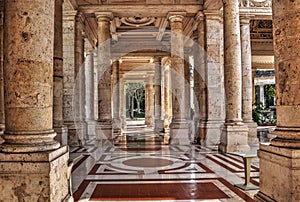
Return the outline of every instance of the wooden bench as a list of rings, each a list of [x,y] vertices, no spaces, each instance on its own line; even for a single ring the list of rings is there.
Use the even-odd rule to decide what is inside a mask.
[[[245,180],[244,184],[235,184],[235,186],[240,188],[241,189],[246,191],[249,190],[254,190],[259,189],[259,187],[254,185],[251,182],[250,184],[250,179],[251,163],[253,158],[257,157],[257,153],[252,152],[252,153],[232,152],[227,153],[230,154],[241,157],[243,158],[244,168]]]

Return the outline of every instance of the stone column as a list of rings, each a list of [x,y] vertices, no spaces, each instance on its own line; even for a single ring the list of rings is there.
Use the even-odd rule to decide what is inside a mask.
[[[205,21],[203,12],[199,12],[196,17],[196,21],[198,22],[197,33],[198,37],[194,44],[194,95],[194,100],[195,112],[194,116],[195,132],[195,141],[203,146],[204,142],[204,139],[206,135],[206,129],[205,125],[207,121],[207,107],[206,109],[207,101],[207,92],[206,75],[207,75],[205,66],[206,62],[205,45]]]
[[[94,115],[94,101],[95,97],[94,92],[95,85],[94,78],[94,51],[95,50],[91,49],[86,51],[85,68],[85,89],[86,97],[85,95],[86,101],[85,99],[86,107],[86,114],[85,121],[87,124],[87,139],[91,139],[95,138],[96,134],[96,126],[97,124]]]
[[[187,54],[185,54],[184,59],[184,70],[185,88],[185,104],[186,118],[187,120],[191,120],[191,110],[190,93],[190,87],[191,89],[190,82],[190,70],[189,55]]]
[[[257,132],[257,124],[253,121],[252,116],[252,102],[253,104],[252,97],[253,88],[252,83],[252,73],[251,50],[250,29],[249,25],[250,19],[249,17],[240,17],[240,25],[241,45],[242,67],[242,116],[243,122],[247,125],[249,130],[248,135],[248,144],[256,144],[258,143]]]
[[[249,146],[247,142],[248,138],[248,127],[243,124],[242,119],[242,95],[241,54],[240,34],[239,17],[239,4],[238,0],[223,0],[224,28],[224,70],[225,74],[226,116],[225,123],[221,137],[221,141],[219,147],[220,150],[224,152],[240,151],[244,151],[249,150]]]
[[[262,103],[265,107],[265,102],[264,89],[264,85],[259,85],[259,99],[260,103]]]
[[[5,127],[5,121],[4,104],[4,90],[3,65],[3,43],[4,29],[3,25],[4,15],[3,11],[4,9],[4,1],[2,0],[0,2],[0,48],[1,46],[0,51],[0,145],[3,141],[2,137]]]
[[[98,74],[99,72],[98,79],[99,80],[98,87],[98,118],[97,135],[99,139],[112,139],[112,112],[111,108],[112,102],[111,97],[112,99],[111,86],[111,63],[110,58],[111,60],[110,45],[110,21],[112,20],[113,16],[111,12],[96,12],[95,14],[97,19],[98,25],[98,32],[97,30],[98,38]]]
[[[163,120],[161,119],[162,109],[162,96],[161,87],[162,89],[161,81],[162,77],[161,70],[161,57],[154,57],[155,73],[154,77],[155,81],[154,87],[155,89],[155,107],[154,105],[155,113],[155,131],[160,132],[162,132],[164,127],[163,124]]]
[[[200,74],[201,78],[200,85],[200,116],[201,118],[199,127],[200,137],[200,142],[206,146],[216,146],[219,144],[225,117],[224,77],[223,60],[222,62],[223,53],[222,36],[223,32],[223,28],[220,16],[220,10],[214,10],[208,11],[204,11],[205,23],[205,29],[208,34],[204,34],[203,27],[204,25],[199,24],[199,28],[198,33],[201,37],[198,37],[200,48],[199,58],[200,60]]]
[[[63,115],[64,123],[68,128],[68,146],[81,146],[85,144],[85,137],[83,133],[84,129],[82,125],[82,120],[80,120],[80,113],[81,109],[79,97],[80,96],[79,91],[80,80],[77,74],[80,69],[81,61],[80,54],[75,49],[81,50],[82,34],[81,29],[78,28],[78,20],[77,11],[64,11],[63,16],[63,25],[64,29],[63,36],[63,54],[64,58],[63,63],[63,79],[64,83],[63,108]]]
[[[125,89],[124,74],[121,74],[120,72],[120,113],[121,121],[121,125],[123,129],[126,127],[126,93]]]
[[[62,0],[55,0],[55,9],[54,18],[55,22],[54,27],[54,45],[53,68],[53,127],[57,135],[55,139],[63,145],[68,145],[68,139],[67,128],[63,122],[63,31],[62,4]]]
[[[84,145],[87,138],[86,134],[87,132],[86,127],[86,123],[84,122],[85,116],[85,86],[84,88],[85,82],[85,75],[84,52],[84,43],[85,39],[84,26],[84,17],[82,13],[78,12],[75,19],[75,92],[74,96],[75,102],[75,115],[76,127],[77,133],[80,133],[79,137],[82,137],[82,141],[81,144]]]
[[[154,125],[154,95],[153,80],[151,77],[147,83],[146,82],[145,91],[145,101],[146,99],[145,106],[145,125],[147,125],[149,127],[153,127]]]
[[[183,31],[183,20],[186,13],[184,12],[171,12],[167,15],[170,22],[171,30],[171,63],[172,95],[172,114],[173,112],[172,122],[170,126],[170,144],[177,144],[186,145],[190,144],[190,125],[187,121],[185,106],[185,100],[184,61],[184,56]]]
[[[167,65],[163,67],[164,81],[164,107],[165,111],[164,124],[164,133],[165,131],[164,138],[164,143],[167,144],[169,143],[170,135],[170,124],[172,120],[172,95],[171,86],[170,71],[170,67]]]
[[[274,42],[275,70],[276,82],[277,104],[277,122],[276,129],[270,134],[278,137],[271,140],[271,145],[265,145],[261,144],[258,153],[260,160],[260,190],[255,197],[255,201],[291,201],[295,202],[300,200],[300,191],[299,187],[300,177],[300,170],[299,166],[300,162],[300,99],[299,95],[300,83],[299,79],[300,75],[299,67],[300,63],[300,55],[299,51],[300,43],[299,39],[300,35],[300,1],[273,1],[273,32]]]
[[[4,55],[5,111],[6,117],[4,138],[5,142],[0,146],[0,165],[1,169],[0,178],[1,187],[0,192],[1,200],[6,201],[37,201],[41,199],[45,201],[62,201],[67,199],[68,195],[67,167],[68,159],[68,150],[66,146],[60,147],[59,143],[54,141],[55,133],[52,126],[53,118],[53,57],[54,35],[54,0],[44,1],[40,0],[28,1],[15,1],[5,0],[5,4],[4,13],[5,17],[4,24]]]
[[[121,129],[120,109],[120,75],[119,77],[120,71],[120,65],[119,60],[115,60],[112,65],[112,86],[113,104],[113,123],[114,135],[120,135]]]
[[[98,120],[98,67],[97,69],[98,65],[98,57],[97,50],[94,50],[94,57],[93,55],[94,61],[94,116],[95,120]]]

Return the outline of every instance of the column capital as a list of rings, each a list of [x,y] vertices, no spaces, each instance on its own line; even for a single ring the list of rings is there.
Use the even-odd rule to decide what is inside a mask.
[[[204,20],[204,15],[203,11],[199,11],[196,15],[195,17],[195,21],[198,23]]]
[[[97,22],[101,22],[105,21],[110,22],[113,18],[113,13],[111,12],[95,12],[95,17],[96,15]]]
[[[63,20],[66,21],[75,20],[76,14],[77,16],[78,11],[64,11],[63,14]]]
[[[240,15],[240,25],[248,25],[250,23],[251,17],[252,16],[246,15]]]
[[[221,17],[222,11],[216,10],[204,10],[203,13],[205,17],[206,18],[218,20],[221,20]]]
[[[170,21],[171,23],[174,22],[183,22],[184,17],[186,16],[186,12],[169,12],[167,17]]]

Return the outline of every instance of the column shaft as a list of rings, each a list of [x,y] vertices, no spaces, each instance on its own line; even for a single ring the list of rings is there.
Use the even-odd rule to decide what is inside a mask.
[[[187,120],[191,120],[191,110],[190,93],[190,87],[191,89],[190,82],[190,70],[189,55],[185,55],[184,60],[184,71],[185,89],[185,109],[186,113],[185,118]]]
[[[162,110],[162,90],[161,92],[162,87],[162,83],[161,62],[161,57],[155,57],[154,59],[155,71],[154,80],[155,78],[155,83],[154,87],[155,93],[155,107],[154,105],[155,111],[155,131],[157,131],[159,132],[163,130],[163,122],[161,118]]]
[[[251,52],[251,48],[250,29],[249,25],[250,21],[250,18],[246,17],[240,17],[240,24],[241,42],[241,46],[242,68],[242,116],[243,122],[247,125],[249,129],[248,138],[248,143],[251,144],[258,143],[257,132],[257,125],[252,119],[252,102],[253,104],[252,97],[253,88],[252,83],[252,71]]]
[[[225,76],[226,114],[225,125],[221,137],[221,142],[219,146],[219,149],[224,152],[237,151],[244,151],[249,150],[248,139],[248,127],[242,123],[242,95],[241,54],[240,32],[239,11],[239,4],[238,0],[223,0],[224,26],[224,68]]]
[[[190,139],[190,122],[187,122],[186,112],[185,87],[184,59],[183,29],[183,20],[186,13],[182,12],[171,12],[168,17],[170,21],[171,33],[171,70],[172,90],[172,114],[173,112],[172,122],[170,128],[170,143],[173,144],[189,145],[191,140]]]
[[[67,132],[67,127],[64,126],[63,121],[63,17],[62,0],[55,0],[55,9],[54,18],[55,22],[54,27],[54,46],[53,69],[53,127],[57,135],[55,139],[63,145],[65,145],[68,143]]]
[[[113,123],[114,133],[117,135],[121,134],[120,133],[121,126],[120,111],[120,74],[119,76],[120,70],[120,65],[119,60],[115,60],[112,65],[112,86],[113,104]]]
[[[151,81],[147,83],[145,89],[145,100],[146,98],[145,107],[145,126],[146,124],[149,128],[150,127],[154,126],[154,93],[153,82]]]
[[[241,97],[242,93],[241,70],[241,50],[240,35],[239,18],[239,14],[238,0],[224,0],[224,44],[225,80],[226,102],[226,124],[234,123],[238,123],[242,122],[242,101]]]
[[[99,79],[98,86],[98,123],[97,132],[98,138],[103,139],[113,139],[112,128],[112,107],[111,76],[111,64],[110,41],[110,20],[112,20],[112,13],[108,12],[97,12],[96,15],[98,24],[98,28],[97,32],[98,36],[98,81]]]
[[[299,39],[300,35],[300,1],[273,1],[272,9],[273,11],[273,26],[275,69],[277,102],[276,103],[277,122],[276,129],[270,134],[276,136],[271,142],[271,145],[265,145],[261,144],[258,153],[260,160],[260,190],[255,197],[255,201],[299,201],[300,197],[299,183],[300,179],[300,171],[299,167],[300,161],[299,157],[300,153],[300,99],[299,95],[300,83],[299,79],[300,75],[299,67],[300,65],[300,53],[299,51],[300,43]],[[284,190],[281,186],[284,185]]]
[[[37,0],[25,6],[24,2],[5,1],[5,7],[4,14],[6,17],[4,23],[4,39],[4,72],[5,94],[5,110],[6,118],[4,138],[6,142],[2,145],[1,150],[7,152],[31,152],[57,149],[61,145],[52,139],[57,135],[52,128],[52,105],[53,93],[52,89],[53,85],[53,47],[54,43],[53,39],[54,33],[54,1],[49,1],[49,5]],[[29,24],[23,23],[23,17],[30,19]],[[16,13],[22,13],[23,16],[16,16]],[[41,14],[39,9],[46,11]],[[36,12],[40,13],[36,19]],[[41,43],[46,40],[48,43]]]
[[[172,101],[173,105],[172,104],[173,110],[173,120],[176,121],[184,120],[186,118],[185,109],[185,96],[184,73],[184,55],[183,36],[182,34],[183,30],[183,26],[182,24],[184,16],[183,15],[179,15],[173,14],[175,15],[170,15],[169,20],[170,18],[171,34],[171,67],[172,91],[173,97]]]
[[[88,139],[91,139],[95,137],[96,133],[96,123],[94,115],[95,108],[94,105],[94,100],[95,98],[94,93],[95,89],[94,72],[94,51],[89,49],[86,53],[85,66],[85,92],[86,114],[85,121],[87,125],[87,135]]]

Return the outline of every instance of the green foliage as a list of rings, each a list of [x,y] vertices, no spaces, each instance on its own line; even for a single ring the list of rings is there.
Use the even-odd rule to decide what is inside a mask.
[[[276,98],[276,89],[274,84],[272,85],[266,85],[265,88],[265,95],[268,100],[275,98]]]
[[[252,111],[252,115],[253,121],[257,122],[258,125],[267,124],[276,124],[277,121],[276,116],[276,109],[275,107],[271,107],[267,108],[261,103],[259,103],[254,105],[254,109]]]

